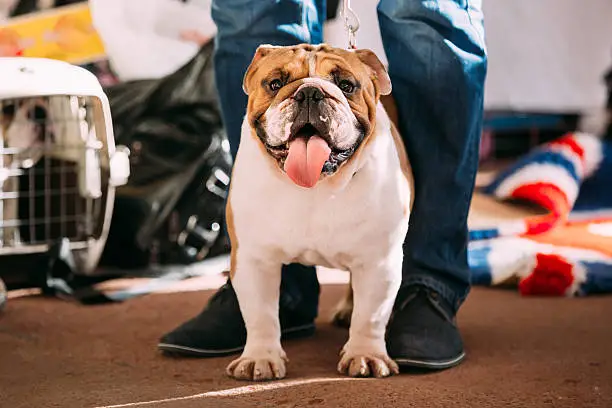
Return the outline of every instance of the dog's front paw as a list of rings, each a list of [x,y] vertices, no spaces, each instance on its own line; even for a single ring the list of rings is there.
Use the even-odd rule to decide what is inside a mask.
[[[347,343],[340,354],[341,358],[337,368],[339,373],[347,375],[351,377],[371,377],[382,378],[390,376],[394,374],[399,374],[399,367],[388,355],[384,349],[382,350],[376,347],[352,347]]]
[[[229,376],[239,380],[259,381],[274,380],[278,380],[284,378],[286,374],[286,364],[288,360],[285,353],[282,349],[278,350],[274,349],[267,349],[259,351],[245,353],[239,358],[229,364],[226,371]]]

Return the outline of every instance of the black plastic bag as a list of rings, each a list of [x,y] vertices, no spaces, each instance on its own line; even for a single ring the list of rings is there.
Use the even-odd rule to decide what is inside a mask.
[[[229,147],[222,123],[214,80],[213,61],[213,41],[205,44],[191,61],[171,75],[159,80],[144,80],[122,83],[105,89],[111,106],[116,143],[130,148],[131,175],[127,184],[117,189],[111,226],[105,249],[100,266],[124,268],[142,268],[152,264],[187,264],[228,251],[229,245],[224,229],[224,210],[231,166]]]
[[[142,275],[142,270],[153,264],[189,264],[211,256],[226,253],[229,249],[229,241],[224,229],[224,213],[231,166],[231,158],[218,104],[212,61],[213,45],[212,41],[202,47],[192,60],[174,73],[162,79],[127,82],[104,89],[110,100],[116,144],[130,147],[131,175],[127,185],[117,188],[109,234],[99,265],[103,267],[102,275],[84,276],[68,247],[68,240],[58,235],[48,252],[0,257],[0,277],[9,289],[26,288],[40,288],[44,294],[77,301],[83,304],[107,303],[116,300],[95,289],[94,283],[122,276]],[[36,216],[41,208],[20,207],[20,217]],[[25,175],[19,187],[28,188],[30,180],[38,185],[40,180]],[[22,231],[27,242],[29,231]],[[138,269],[135,273],[124,269]]]

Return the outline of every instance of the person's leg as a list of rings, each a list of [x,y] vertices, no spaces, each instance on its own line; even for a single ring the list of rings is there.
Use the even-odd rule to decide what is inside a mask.
[[[439,368],[453,366],[463,359],[463,345],[454,318],[457,310],[469,292],[470,280],[467,258],[467,219],[478,163],[478,150],[481,128],[485,77],[487,65],[481,0],[381,0],[378,7],[379,23],[393,86],[393,95],[398,108],[401,132],[415,175],[415,200],[408,233],[404,246],[405,255],[402,284],[387,335],[388,352],[399,364]]]
[[[241,127],[247,104],[247,97],[242,88],[243,77],[259,44],[287,45],[322,42],[325,0],[213,0],[212,5],[212,16],[217,28],[214,59],[216,82],[224,124],[230,144],[231,153],[234,159],[240,142]],[[246,340],[246,330],[230,280],[220,289],[201,313],[162,337],[158,346],[161,350],[172,353],[206,357],[241,352]],[[284,266],[281,287],[280,314],[282,331],[284,338],[306,336],[314,333],[314,321],[318,312],[319,286],[315,268],[293,264]]]
[[[232,156],[235,157],[239,144],[242,121],[246,112],[247,97],[242,88],[243,77],[257,47],[262,44],[289,45],[304,43],[322,43],[322,21],[320,21],[319,10],[325,1],[321,0],[215,0],[212,3],[212,16],[218,28],[218,33],[215,39],[215,68],[216,82],[225,126],[227,130]]]

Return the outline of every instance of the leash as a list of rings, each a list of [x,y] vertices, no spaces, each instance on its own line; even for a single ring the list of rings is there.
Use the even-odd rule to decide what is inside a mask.
[[[345,28],[347,32],[348,38],[348,49],[356,49],[356,33],[360,26],[359,19],[357,15],[354,11],[350,6],[350,0],[343,0],[342,14],[344,21]]]

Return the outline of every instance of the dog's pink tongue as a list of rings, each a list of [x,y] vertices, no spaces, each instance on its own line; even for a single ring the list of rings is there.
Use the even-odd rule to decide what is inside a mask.
[[[303,187],[310,188],[315,186],[319,179],[324,163],[328,160],[331,150],[327,143],[321,137],[313,136],[307,139],[299,137],[290,142],[288,157],[285,162],[284,169],[287,174],[295,184]]]

